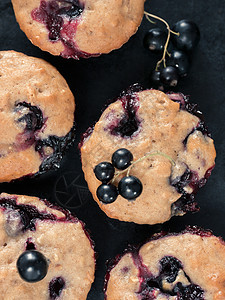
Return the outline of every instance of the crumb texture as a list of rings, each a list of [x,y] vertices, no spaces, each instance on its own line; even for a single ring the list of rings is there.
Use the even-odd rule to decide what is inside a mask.
[[[0,54],[0,89],[1,93],[0,116],[0,125],[1,129],[0,136],[0,182],[10,181],[23,176],[34,174],[39,171],[39,168],[43,161],[54,153],[56,146],[52,140],[52,136],[60,139],[67,135],[73,126],[75,105],[73,96],[65,80],[53,66],[40,59],[27,56],[23,54],[12,51],[2,51]],[[37,148],[43,141],[44,146]]]
[[[0,236],[1,246],[0,287],[1,299],[7,300],[32,299],[48,300],[57,299],[68,299],[85,300],[89,291],[94,278],[95,262],[94,255],[94,251],[89,239],[84,231],[82,224],[75,218],[65,214],[64,212],[50,206],[39,199],[34,197],[0,194]],[[16,263],[18,258],[30,245],[33,247],[47,258],[49,265],[48,273],[44,279],[36,283],[28,283],[22,280],[17,272]],[[35,226],[32,230],[24,230],[24,222],[29,219],[29,213],[34,212],[34,210],[38,211],[40,215],[36,217]],[[53,220],[47,218],[43,219],[41,215],[47,215],[52,216]],[[17,203],[17,209],[12,209],[12,202]],[[18,213],[23,206],[23,214]],[[59,287],[63,288],[59,292]],[[56,297],[57,293],[60,297]]]
[[[200,121],[199,117],[181,108],[181,104],[170,99],[168,95],[155,90],[146,90],[122,97],[112,104],[108,106],[96,124],[93,131],[89,137],[85,139],[81,148],[82,166],[90,191],[102,210],[110,217],[125,221],[131,221],[142,224],[153,224],[165,222],[170,219],[172,215],[181,215],[192,208],[175,205],[177,200],[183,197],[187,199],[191,198],[198,188],[204,185],[214,165],[216,154],[213,141],[205,132],[198,129]],[[160,155],[151,156],[134,165],[129,173],[140,179],[143,185],[142,194],[134,201],[128,201],[120,195],[114,203],[104,205],[97,199],[96,190],[101,183],[95,177],[93,170],[98,163],[106,161],[110,162],[113,152],[120,148],[125,148],[131,151],[134,161],[148,153],[161,152],[171,157],[175,163],[175,167],[171,164],[170,160]],[[119,175],[115,182],[117,184],[123,175]]]
[[[54,55],[62,55],[65,57],[72,57],[77,58],[80,56],[90,56],[103,53],[107,53],[122,46],[137,30],[143,17],[144,9],[144,0],[86,0],[82,1],[34,0],[13,0],[12,2],[17,20],[21,28],[32,42],[43,50],[49,52]],[[46,10],[40,18],[40,9],[38,17],[34,17],[33,12],[46,4],[51,6],[46,17]],[[46,24],[54,24],[54,31],[58,33],[54,39],[49,38],[49,26]],[[77,13],[74,12],[74,7],[78,7]],[[72,5],[73,10],[67,8]],[[70,51],[72,48],[74,51]]]
[[[114,300],[118,299],[123,300],[131,299],[144,300],[172,300],[183,299],[188,300],[192,299],[199,300],[208,300],[225,299],[225,273],[224,269],[225,257],[225,245],[222,240],[214,236],[203,236],[187,232],[179,235],[172,235],[153,240],[143,245],[140,249],[138,255],[135,256],[131,253],[125,254],[109,274],[109,279],[106,292],[106,300]]]

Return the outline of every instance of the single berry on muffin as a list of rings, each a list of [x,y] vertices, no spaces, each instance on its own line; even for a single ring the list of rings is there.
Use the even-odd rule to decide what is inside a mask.
[[[108,53],[113,50],[121,47],[137,30],[143,17],[144,9],[144,0],[127,0],[123,1],[119,0],[47,0],[35,0],[31,1],[23,0],[12,0],[16,18],[21,28],[33,44],[45,51],[47,51],[54,55],[60,55],[66,58],[75,58],[97,56],[103,53]]]
[[[75,105],[74,98],[65,80],[53,66],[43,60],[12,51],[2,51],[0,54],[0,89],[1,93],[0,114],[0,182],[6,182],[29,175],[40,174],[52,168],[58,168],[63,155],[65,151],[72,143],[75,136],[74,115]]]
[[[188,101],[187,97],[181,94],[168,94],[155,90],[135,91],[135,87],[121,95],[116,101],[108,106],[94,127],[85,134],[80,145],[81,151],[82,166],[90,191],[102,210],[111,218],[143,224],[150,224],[163,223],[175,215],[182,215],[189,211],[194,211],[198,210],[194,197],[197,190],[205,184],[214,166],[216,154],[213,141],[210,136],[201,115],[196,106]],[[113,178],[104,183],[101,179],[101,173],[97,178],[94,171],[101,162],[110,163],[114,166]],[[116,186],[118,194],[114,191]],[[104,186],[108,184],[108,189]]]
[[[190,227],[180,234],[158,235],[154,236],[151,240],[138,249],[131,251],[127,251],[122,257],[118,258],[110,268],[106,276],[105,289],[105,300],[114,300],[118,299],[123,300],[129,299],[136,300],[160,300],[164,299],[173,300],[177,299],[188,300],[211,300],[216,299],[220,300],[225,299],[225,272],[224,268],[225,260],[225,242],[220,238],[216,237],[209,231],[202,230],[196,227]]]
[[[2,193],[0,196],[0,234],[1,240],[0,251],[1,255],[0,268],[0,278],[2,283],[0,287],[1,299],[25,299],[23,300],[38,299],[42,300],[49,299],[74,299],[85,300],[89,291],[94,278],[95,266],[95,255],[92,242],[84,228],[83,224],[76,218],[72,216],[69,212],[56,207],[46,201],[33,197],[6,194]]]

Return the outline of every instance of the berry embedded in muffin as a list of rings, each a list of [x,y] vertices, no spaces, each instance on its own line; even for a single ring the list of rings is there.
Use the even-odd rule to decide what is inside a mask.
[[[0,82],[1,97],[0,112],[0,125],[1,129],[0,138],[0,182],[6,182],[29,175],[40,174],[53,168],[59,168],[61,159],[66,150],[74,141],[75,135],[74,115],[75,107],[74,98],[65,80],[54,67],[42,60],[11,51],[2,51],[0,54],[0,67],[1,71]]]
[[[85,134],[80,146],[83,171],[91,193],[101,208],[109,217],[141,224],[150,224],[163,223],[175,215],[182,215],[189,211],[198,211],[194,195],[206,182],[214,166],[216,153],[212,139],[196,105],[189,102],[187,97],[181,94],[167,94],[154,90],[139,91],[134,87],[121,95],[116,101],[108,106],[92,130]],[[123,153],[126,153],[127,162],[124,160]],[[104,163],[104,170],[99,168]],[[107,181],[102,175],[107,174]]]
[[[144,11],[144,0],[133,0],[129,1],[111,0],[102,0],[98,1],[92,0],[36,0],[32,1],[20,0],[12,0],[13,6],[17,20],[21,28],[33,44],[54,55],[60,55],[66,58],[72,58],[76,59],[97,56],[103,53],[108,53],[113,50],[121,47],[137,30],[143,17]]]
[[[85,230],[84,225],[67,211],[56,207],[46,201],[33,197],[14,195],[2,194],[0,196],[0,230],[1,242],[0,249],[1,253],[0,272],[0,278],[4,279],[4,284],[1,285],[0,290],[2,299],[22,299],[26,300],[31,299],[76,299],[85,300],[89,291],[94,278],[95,264],[95,254],[93,248],[93,243]]]
[[[111,300],[118,299],[123,300],[127,299],[138,300],[158,300],[165,299],[172,300],[179,299],[188,300],[192,299],[197,300],[225,299],[225,286],[224,288],[225,272],[223,266],[225,262],[225,245],[221,238],[214,237],[210,231],[202,230],[196,227],[191,227],[179,234],[161,234],[155,236],[137,250],[131,251],[127,251],[122,257],[118,258],[109,270],[106,276],[105,295],[105,300]]]

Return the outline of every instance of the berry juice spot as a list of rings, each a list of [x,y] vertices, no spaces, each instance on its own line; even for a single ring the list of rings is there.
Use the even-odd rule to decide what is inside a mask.
[[[28,238],[26,242],[26,251],[31,250],[36,250],[36,247],[34,243],[33,243],[31,238]]]
[[[34,9],[31,13],[32,18],[36,21],[44,24],[46,27],[49,33],[48,35],[50,42],[54,43],[55,42],[61,41],[64,46],[65,50],[60,54],[66,58],[70,58],[79,59],[79,57],[86,58],[90,56],[96,56],[99,54],[89,54],[78,49],[74,41],[74,38],[76,33],[77,27],[80,21],[80,18],[84,9],[84,5],[79,2],[79,0],[55,0],[47,1],[41,0],[39,8]]]
[[[42,140],[37,140],[35,144],[35,149],[40,155],[43,161],[39,169],[38,175],[43,173],[53,168],[55,169],[60,167],[60,162],[65,152],[72,144],[75,138],[75,125],[74,125],[68,134],[64,137],[50,136],[46,139]]]
[[[49,289],[50,299],[52,300],[56,299],[61,296],[62,291],[65,287],[65,280],[61,277],[56,277],[58,278],[53,278],[49,284]]]
[[[180,261],[174,257],[168,256],[164,256],[159,262],[160,267],[159,276],[155,277],[146,278],[143,282],[139,294],[141,296],[141,300],[148,300],[155,299],[155,294],[166,296],[164,297],[174,296],[178,296],[179,299],[186,300],[192,300],[190,299],[199,300],[204,300],[203,295],[204,291],[197,285],[193,284],[183,270],[183,267]],[[141,272],[139,276],[142,276]]]
[[[12,214],[11,215],[7,224],[6,231],[9,235],[15,234],[19,232],[24,232],[28,230],[35,231],[36,229],[35,224],[37,220],[48,220],[55,221],[58,219],[55,215],[43,212],[40,212],[36,207],[31,205],[17,204],[15,199],[9,199],[4,198],[0,200],[0,209],[1,209],[8,215]],[[13,211],[13,214],[10,213]],[[13,216],[15,215],[16,217]]]
[[[108,129],[109,129],[111,134],[114,135],[118,136],[118,135],[124,138],[128,138],[132,137],[135,133],[137,133],[140,127],[141,122],[138,118],[137,116],[137,112],[139,108],[139,101],[137,96],[132,92],[134,91],[128,91],[124,93],[123,93],[120,99],[124,112],[124,114],[122,118],[114,124],[110,125]]]

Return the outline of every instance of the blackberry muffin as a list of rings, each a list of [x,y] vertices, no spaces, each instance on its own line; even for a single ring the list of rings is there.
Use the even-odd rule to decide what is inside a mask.
[[[12,0],[16,18],[21,28],[34,45],[36,45],[43,50],[49,52],[54,55],[60,55],[66,58],[73,58],[97,56],[103,53],[107,53],[122,46],[137,30],[143,17],[144,9],[144,0],[50,0]]]
[[[10,195],[3,193],[0,196],[0,233],[1,241],[0,284],[1,299],[8,300],[25,299],[23,300],[38,299],[69,299],[81,300],[86,298],[94,279],[95,263],[95,256],[92,242],[86,232],[82,223],[67,211],[59,209],[46,201],[33,197],[14,195]],[[48,263],[46,269],[42,268],[44,263]],[[28,259],[30,255],[33,259]]]
[[[175,215],[182,215],[189,211],[196,211],[198,208],[195,202],[194,195],[198,189],[204,185],[214,166],[216,153],[213,142],[203,121],[202,116],[195,105],[190,103],[183,94],[168,94],[155,90],[135,91],[135,87],[120,95],[122,96],[107,107],[94,127],[89,129],[84,135],[80,146],[81,152],[82,166],[90,191],[102,210],[110,217],[124,221],[130,221],[141,224],[150,224],[163,223]],[[121,171],[118,163],[121,157],[123,161],[123,154],[126,159],[130,155],[131,165],[126,169]],[[102,178],[108,173],[108,178]],[[112,161],[116,157],[116,161]]]
[[[128,300],[151,300],[155,299],[160,300],[176,300],[180,299],[187,300],[220,300],[225,299],[225,272],[224,268],[225,260],[225,245],[223,240],[214,236],[211,232],[202,230],[196,228],[190,228],[180,234],[160,235],[154,237],[140,248],[126,253],[114,263],[106,277],[106,300]]]
[[[7,182],[27,175],[40,174],[52,168],[58,168],[64,152],[74,139],[75,132],[74,123],[74,113],[75,107],[74,98],[66,82],[56,69],[45,61],[12,51],[2,51],[0,54],[0,89],[1,93],[0,114],[0,182]]]

